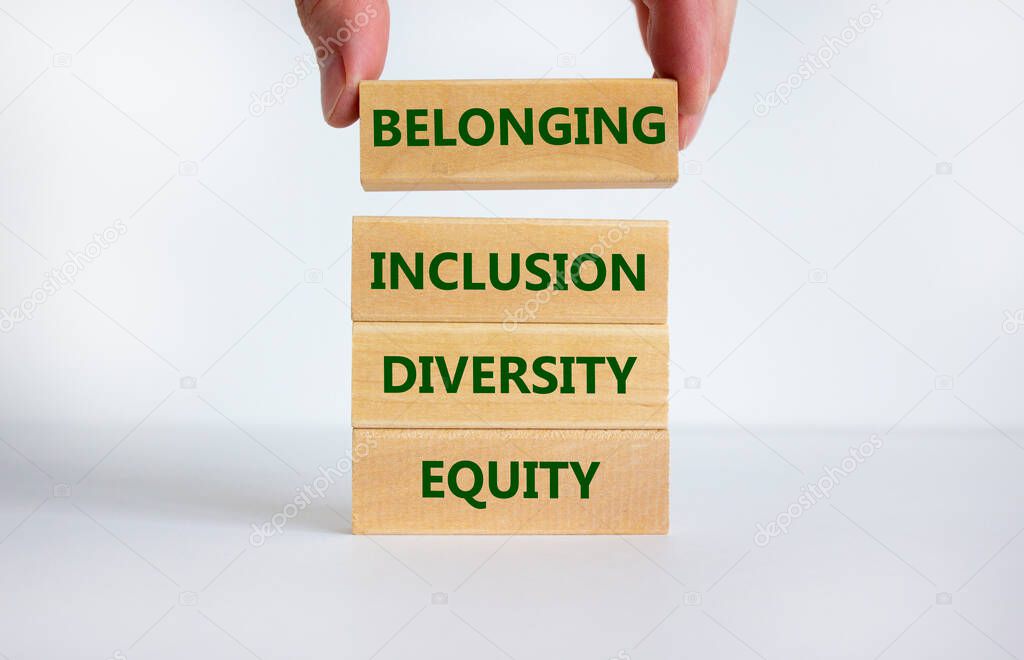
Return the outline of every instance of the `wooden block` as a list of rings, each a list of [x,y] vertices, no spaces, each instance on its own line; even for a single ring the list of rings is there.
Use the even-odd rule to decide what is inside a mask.
[[[362,323],[353,324],[352,426],[359,428],[665,428],[667,424],[668,334],[665,325],[616,325],[524,324],[514,331],[503,330],[500,324],[456,323],[452,324]]]
[[[397,217],[357,217],[353,219],[352,318],[356,321],[472,321],[501,323],[510,330],[522,323],[665,323],[667,315],[668,223],[661,221],[578,220]]]
[[[662,534],[668,531],[668,484],[669,444],[667,431],[491,430],[464,430],[356,429],[353,433],[352,510],[353,533],[362,534]],[[557,480],[556,494],[552,495],[552,476]],[[512,469],[519,479],[513,489]],[[492,463],[497,481],[491,480]]]
[[[367,191],[402,190],[668,187],[678,179],[678,126],[676,82],[668,79],[596,79],[544,80],[366,81],[360,84],[361,182]]]

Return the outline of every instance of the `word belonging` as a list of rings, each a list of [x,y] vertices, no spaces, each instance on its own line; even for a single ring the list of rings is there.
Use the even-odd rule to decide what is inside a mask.
[[[518,113],[509,107],[498,108],[496,115],[489,109],[478,107],[465,109],[457,118],[457,137],[445,134],[447,120],[445,108],[407,108],[403,114],[393,109],[373,109],[373,147],[390,147],[403,144],[410,147],[447,146],[465,145],[479,148],[496,140],[502,147],[511,144],[534,145],[536,138],[547,145],[603,145],[609,137],[616,144],[626,144],[631,137],[644,144],[661,144],[666,138],[663,107],[650,105],[639,108],[630,119],[628,107],[618,106],[613,117],[605,107],[577,107],[557,106],[544,109],[524,108]]]

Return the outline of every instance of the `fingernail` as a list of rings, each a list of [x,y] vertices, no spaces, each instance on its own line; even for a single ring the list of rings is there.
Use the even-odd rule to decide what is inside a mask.
[[[329,123],[344,91],[346,82],[344,67],[340,59],[335,53],[330,53],[320,64],[322,109],[325,120]]]

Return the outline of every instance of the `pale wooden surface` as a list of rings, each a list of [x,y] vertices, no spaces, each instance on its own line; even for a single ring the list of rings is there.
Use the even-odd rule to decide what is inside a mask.
[[[362,534],[662,534],[668,532],[668,432],[664,430],[594,431],[356,429],[353,433],[352,510],[353,533]],[[509,461],[579,461],[585,465],[597,460],[601,462],[590,485],[590,499],[580,499],[576,480],[563,480],[558,500],[545,497],[546,489],[540,489],[540,498],[495,499],[485,489],[478,498],[488,503],[486,509],[476,509],[447,491],[444,498],[422,498],[422,460],[444,460],[446,465],[465,459],[484,465],[492,460],[504,465],[506,480]]]
[[[499,324],[461,323],[357,323],[353,324],[353,362],[352,417],[354,427],[395,428],[663,428],[667,427],[668,358],[669,350],[666,325],[596,325],[546,324],[522,325],[510,333]],[[575,393],[526,394],[515,391],[507,393],[474,394],[468,382],[458,393],[444,393],[436,371],[433,377],[435,393],[420,393],[414,389],[403,393],[384,393],[384,355],[404,355],[415,361],[419,355],[443,355],[451,366],[462,355],[519,356],[530,362],[537,356],[615,356],[622,364],[628,356],[638,356],[628,378],[626,394],[617,394],[613,376],[605,364],[596,371],[596,393],[588,394],[583,391],[584,366],[574,366]],[[543,382],[529,372],[524,379],[527,385]]]
[[[668,251],[668,223],[663,221],[398,217],[357,217],[353,219],[352,276],[352,320],[359,321],[469,321],[501,323],[512,329],[520,323],[665,323],[667,315]],[[524,266],[519,287],[509,290],[439,290],[428,283],[419,291],[403,280],[399,289],[371,289],[375,269],[370,252],[400,252],[411,265],[416,252],[424,253],[426,261],[442,252],[456,252],[461,256],[458,263],[448,262],[438,271],[447,281],[462,280],[464,253],[472,253],[474,281],[487,281],[489,252],[499,252],[504,267],[500,272],[503,281],[508,281],[508,254],[567,253],[572,257],[589,252],[603,257],[610,271],[603,287],[586,292],[570,285],[567,290],[529,291],[522,282],[528,277]],[[645,290],[635,291],[624,278],[619,292],[611,290],[611,254],[621,254],[632,267],[638,253],[645,256]],[[591,282],[594,264],[588,262],[580,269],[585,281]]]
[[[520,189],[669,187],[678,180],[678,123],[676,82],[668,79],[575,79],[571,80],[423,81],[365,81],[360,84],[360,124],[361,180],[364,190]],[[498,108],[603,107],[610,110],[613,118],[618,107],[625,106],[632,112],[649,104],[664,107],[665,142],[651,145],[632,139],[624,143],[550,145],[535,139],[534,145],[490,143],[479,148],[466,145],[411,147],[402,144],[390,147],[373,147],[372,108],[386,108],[403,112],[409,108],[444,108],[446,136],[456,134],[459,115],[468,108],[481,107],[497,116]]]

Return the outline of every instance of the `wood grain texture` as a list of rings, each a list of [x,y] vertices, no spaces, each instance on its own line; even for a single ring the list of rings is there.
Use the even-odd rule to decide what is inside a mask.
[[[587,188],[669,187],[678,179],[678,123],[676,82],[669,79],[576,79],[572,80],[426,81],[364,81],[360,85],[361,182],[367,191],[394,190]],[[502,107],[518,114],[531,107],[538,114],[552,107],[579,108],[601,108],[615,118],[620,107],[626,108],[630,118],[647,105],[660,108],[664,114],[656,119],[665,123],[664,139],[653,145],[631,138],[620,144],[605,132],[602,144],[577,144],[575,134],[570,144],[552,144],[536,138],[531,145],[516,140],[510,129],[507,144],[500,144],[496,127],[495,138],[478,147],[459,140],[454,144],[437,147],[434,126],[434,109],[441,109],[442,140],[458,136],[460,116],[469,109],[480,108],[497,118]],[[399,111],[404,125],[407,110],[426,109],[424,139],[433,141],[429,146],[409,146],[404,142],[391,146],[374,146],[374,109]],[[480,118],[466,124],[480,136]]]
[[[667,316],[668,253],[668,222],[660,221],[396,217],[354,217],[353,222],[352,275],[352,320],[359,321],[499,322],[512,329],[523,323],[665,323]],[[377,278],[371,253],[400,253],[408,263],[413,263],[416,252],[423,253],[426,265],[437,255],[448,252],[458,253],[460,261],[447,261],[437,270],[444,281],[463,281],[465,254],[470,254],[474,281],[488,282],[490,253],[498,253],[501,281],[510,282],[510,254],[520,254],[520,282],[514,289],[503,291],[488,285],[486,290],[441,290],[428,281],[421,290],[402,280],[397,288],[371,288]],[[599,256],[608,272],[601,287],[589,292],[571,285],[566,290],[528,290],[526,283],[534,280],[522,264],[527,255],[565,253],[572,259],[587,253]],[[642,254],[644,279],[642,291],[621,276],[619,290],[614,290],[610,263],[614,255],[634,268]],[[588,261],[579,267],[580,277],[587,282],[596,282],[597,265]],[[390,262],[381,269],[388,279]],[[555,268],[547,261],[546,271]]]
[[[458,323],[359,323],[353,324],[353,354],[352,421],[356,428],[587,428],[592,429],[665,428],[667,424],[668,358],[668,333],[665,325],[597,325],[545,324],[521,325],[514,331],[504,330],[500,324]],[[385,392],[385,356],[404,356],[416,363],[420,356],[443,356],[451,372],[461,356],[516,356],[530,363],[542,356],[612,356],[622,365],[631,357],[637,358],[625,381],[625,393],[619,393],[615,376],[606,363],[595,370],[593,394],[584,390],[586,367],[577,363],[572,369],[575,393],[524,393],[512,386],[508,392],[475,393],[466,381],[471,381],[471,367],[466,367],[461,391],[446,392],[436,369],[431,377],[435,392],[423,393],[416,387],[404,392]],[[544,382],[533,370],[522,378],[530,389]],[[497,363],[491,367],[497,376],[499,369]],[[554,372],[562,376],[561,364]]]
[[[668,485],[669,446],[668,431],[608,430],[585,431],[356,429],[353,433],[352,522],[355,534],[664,534],[668,531],[669,511]],[[589,485],[589,499],[582,499],[578,482],[563,478],[557,500],[546,490],[547,474],[537,480],[539,495],[535,500],[517,496],[497,500],[485,487],[477,498],[487,503],[484,509],[475,508],[449,491],[441,498],[423,498],[423,462],[442,461],[446,467],[464,459],[484,465],[493,460],[501,467],[500,488],[508,488],[510,461],[578,461],[584,464],[600,462]],[[457,481],[465,488],[466,480],[461,477]]]

